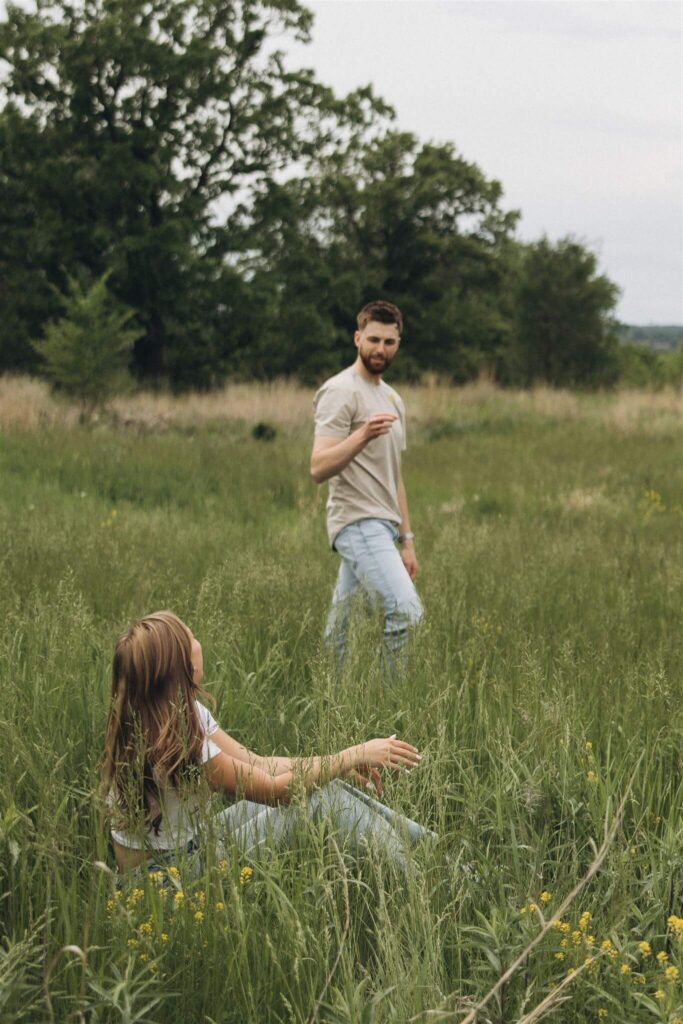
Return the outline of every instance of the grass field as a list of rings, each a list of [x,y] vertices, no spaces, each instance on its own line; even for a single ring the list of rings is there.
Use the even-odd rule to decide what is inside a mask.
[[[32,381],[0,380],[0,1020],[228,1024],[463,1021],[535,938],[590,867],[625,800],[598,870],[475,1018],[479,1022],[683,1021],[683,780],[680,763],[683,726],[683,398],[676,394],[581,396],[553,392],[503,393],[486,384],[454,392],[436,386],[403,389],[409,412],[409,445],[404,467],[421,568],[419,587],[427,612],[405,679],[388,688],[379,665],[377,623],[359,621],[344,676],[337,680],[322,649],[321,632],[337,566],[324,541],[324,492],[308,479],[310,393],[289,386],[232,388],[214,397],[131,397],[89,429]],[[247,878],[238,860],[209,865],[198,883],[179,876],[169,892],[150,885],[117,896],[96,793],[114,640],[132,618],[164,606],[179,612],[203,643],[206,678],[222,726],[258,752],[320,753],[395,731],[425,754],[419,771],[387,780],[386,801],[441,833],[437,847],[417,851],[403,882],[372,856],[352,865],[316,829]],[[277,427],[270,443],[251,436],[259,420]]]

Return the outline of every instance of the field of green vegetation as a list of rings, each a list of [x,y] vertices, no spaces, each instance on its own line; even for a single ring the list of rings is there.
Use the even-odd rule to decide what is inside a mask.
[[[335,677],[320,640],[337,565],[324,540],[324,492],[308,479],[310,393],[290,396],[292,418],[271,409],[275,440],[256,440],[248,413],[173,418],[172,402],[162,423],[117,419],[86,428],[69,419],[5,422],[0,442],[0,1013],[3,1022],[158,1022],[162,1024],[371,1024],[466,1020],[541,931],[593,864],[598,869],[476,1015],[476,1022],[683,1022],[683,783],[681,757],[683,730],[683,401],[623,399],[546,394],[540,402],[484,388],[480,395],[457,391],[408,394],[410,445],[403,465],[422,570],[418,582],[427,613],[405,678],[387,686],[380,668],[377,622],[358,621],[344,677]],[[97,789],[113,644],[132,618],[159,608],[175,609],[204,644],[205,680],[224,728],[259,753],[320,753],[395,731],[424,753],[419,771],[386,779],[386,801],[441,834],[437,845],[415,851],[407,880],[371,856],[354,863],[315,827],[301,834],[297,847],[245,872],[239,860],[209,864],[198,882],[178,875],[166,891],[152,883],[116,894]]]

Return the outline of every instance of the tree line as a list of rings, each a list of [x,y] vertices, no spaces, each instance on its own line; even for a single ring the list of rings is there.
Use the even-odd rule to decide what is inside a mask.
[[[487,371],[503,383],[595,386],[613,383],[621,372],[615,284],[600,272],[595,255],[575,238],[522,244],[514,235],[520,213],[505,208],[502,187],[450,144],[424,142],[397,127],[392,109],[368,87],[339,98],[306,68],[292,68],[278,41],[310,39],[312,13],[297,0],[35,0],[31,11],[9,4],[0,28],[2,108],[0,114],[0,370],[97,377],[98,353],[107,375],[128,368],[139,381],[202,388],[230,379],[293,376],[312,383],[348,364],[355,311],[378,296],[400,305],[405,317],[401,375],[415,378],[429,370],[458,383]]]

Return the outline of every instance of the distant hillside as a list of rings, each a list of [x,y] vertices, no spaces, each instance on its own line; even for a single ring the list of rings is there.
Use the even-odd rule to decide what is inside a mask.
[[[621,325],[621,333],[622,340],[636,342],[647,345],[657,351],[673,351],[683,340],[683,325],[651,325],[643,326]]]

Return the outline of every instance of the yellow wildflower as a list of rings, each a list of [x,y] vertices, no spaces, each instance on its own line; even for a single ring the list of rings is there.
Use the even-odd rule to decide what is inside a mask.
[[[576,930],[572,932],[572,939],[574,944],[579,945],[582,939],[582,935],[580,931]]]
[[[555,930],[561,931],[563,927],[563,922],[559,919],[555,919],[557,920],[553,921],[551,927]]]
[[[587,740],[585,743],[585,750],[588,752],[592,751],[593,745],[591,741]]]
[[[601,950],[606,951],[612,949],[612,944],[611,939],[607,938],[601,942],[600,946]]]
[[[631,971],[630,965],[626,963],[622,963],[620,966],[620,973],[623,975],[630,975]]]
[[[134,938],[129,938],[127,941],[127,945],[130,947],[136,947],[138,944],[138,940]]]
[[[169,939],[169,937],[168,933],[162,932],[160,936],[160,939],[162,943],[167,943]]]
[[[599,1009],[598,1007],[597,1015],[599,1019],[603,1019],[607,1017],[608,1016],[608,1012],[606,1008],[602,1007],[600,1007]]]
[[[219,912],[223,911],[225,908],[225,904],[221,901],[219,901],[215,903],[215,910]]]
[[[659,989],[654,992],[654,998],[658,1000],[663,1000],[665,997],[665,993],[663,990]]]
[[[204,917],[204,912],[200,910],[199,910],[194,913],[194,918],[197,923],[201,923],[203,921]]]
[[[546,903],[550,902],[552,899],[552,894],[547,891],[543,891],[539,898],[541,902]]]
[[[660,951],[656,956],[657,961],[662,965],[666,963],[669,958],[668,953],[664,951]]]
[[[561,949],[566,949],[568,945],[568,941],[567,938],[562,938],[562,939],[559,944]]]
[[[641,973],[633,973],[631,977],[632,977],[632,981],[636,984],[644,985],[646,980],[645,976]]]
[[[538,905],[534,902],[530,902],[528,906],[529,911],[533,913],[538,911]]]
[[[146,935],[152,935],[152,924],[148,921],[141,923],[138,930],[141,934]]]
[[[672,983],[678,981],[680,975],[678,967],[672,965],[667,967],[664,973],[666,980]]]
[[[591,915],[589,911],[584,911],[581,915],[579,921],[579,927],[582,931],[586,930],[591,919]]]
[[[107,902],[106,907],[108,912],[112,912],[116,905],[115,899],[111,899],[110,898]]]
[[[181,889],[174,894],[174,901],[176,905],[181,905],[185,898],[184,892]]]
[[[649,957],[651,954],[651,947],[649,942],[645,941],[641,941],[638,945],[638,949],[643,957]]]
[[[179,871],[177,867],[172,865],[172,866],[168,867],[168,873],[171,877],[175,877],[174,878],[179,876]]]
[[[637,849],[635,846],[631,846],[629,850],[629,853],[632,858],[636,856],[637,854]]]
[[[595,943],[595,938],[594,936],[589,934],[585,938],[586,944],[589,946],[593,946]]]
[[[597,778],[596,774],[592,769],[587,772],[586,778],[589,783],[593,784],[597,782]]]
[[[148,961],[149,960],[149,956],[148,954],[144,952],[140,954],[139,959],[143,963]]]
[[[555,959],[560,961],[564,960],[565,956],[565,952],[557,952],[553,955]]]
[[[223,873],[227,872],[229,865],[227,859],[221,859],[218,864],[219,870]]]
[[[570,931],[570,927],[569,923],[565,922],[562,922],[560,930],[565,934],[566,934]]]
[[[144,896],[144,890],[140,888],[135,888],[129,895],[126,901],[128,908],[133,908]]]
[[[672,914],[667,920],[668,927],[673,932],[676,937],[683,937],[683,918]]]
[[[253,870],[250,866],[246,866],[241,869],[240,874],[240,884],[243,886],[247,885],[251,880],[253,874]]]

